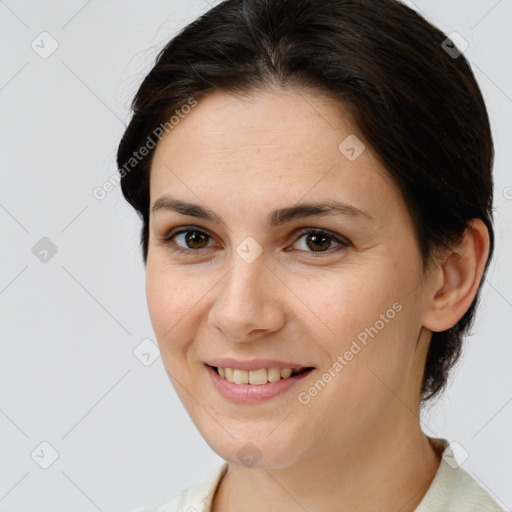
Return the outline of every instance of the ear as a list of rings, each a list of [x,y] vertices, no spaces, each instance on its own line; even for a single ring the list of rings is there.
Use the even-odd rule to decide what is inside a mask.
[[[481,219],[472,219],[468,223],[461,241],[446,254],[441,261],[437,261],[433,270],[428,290],[423,318],[423,325],[432,332],[439,332],[449,329],[455,325],[469,308],[478,290],[482,275],[489,253],[489,234],[487,228]]]

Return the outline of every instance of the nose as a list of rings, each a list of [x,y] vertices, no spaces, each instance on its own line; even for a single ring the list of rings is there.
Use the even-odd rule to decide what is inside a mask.
[[[211,327],[222,332],[224,336],[232,341],[244,343],[251,342],[281,329],[285,320],[285,311],[283,301],[285,288],[264,260],[263,256],[249,264],[237,255],[231,268],[216,286],[217,294],[208,315],[208,322]]]

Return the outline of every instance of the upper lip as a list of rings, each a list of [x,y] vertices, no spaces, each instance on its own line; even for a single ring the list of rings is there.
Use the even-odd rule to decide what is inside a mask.
[[[229,358],[215,358],[204,362],[210,366],[245,370],[247,371],[256,370],[264,368],[277,368],[282,369],[287,368],[294,369],[313,368],[313,365],[304,365],[299,363],[269,359],[255,359],[248,361],[242,361]]]

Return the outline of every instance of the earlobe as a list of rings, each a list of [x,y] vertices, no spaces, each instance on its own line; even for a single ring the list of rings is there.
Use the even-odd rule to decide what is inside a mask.
[[[467,223],[467,227],[461,240],[442,260],[437,262],[429,292],[426,297],[426,306],[423,319],[423,326],[433,332],[439,332],[449,329],[455,325],[469,308],[478,290],[489,252],[489,234],[487,228],[481,219],[473,219]]]

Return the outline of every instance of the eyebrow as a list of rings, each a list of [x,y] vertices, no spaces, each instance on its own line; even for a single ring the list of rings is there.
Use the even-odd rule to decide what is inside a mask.
[[[339,201],[331,200],[317,203],[303,203],[271,211],[267,217],[267,224],[273,227],[281,225],[296,219],[313,216],[340,215],[363,219],[369,221],[373,221],[376,219],[369,214],[351,205]],[[206,207],[200,205],[179,200],[168,195],[166,195],[157,199],[154,203],[151,210],[154,215],[157,211],[173,211],[188,216],[194,217],[217,224],[226,225],[222,217]]]

